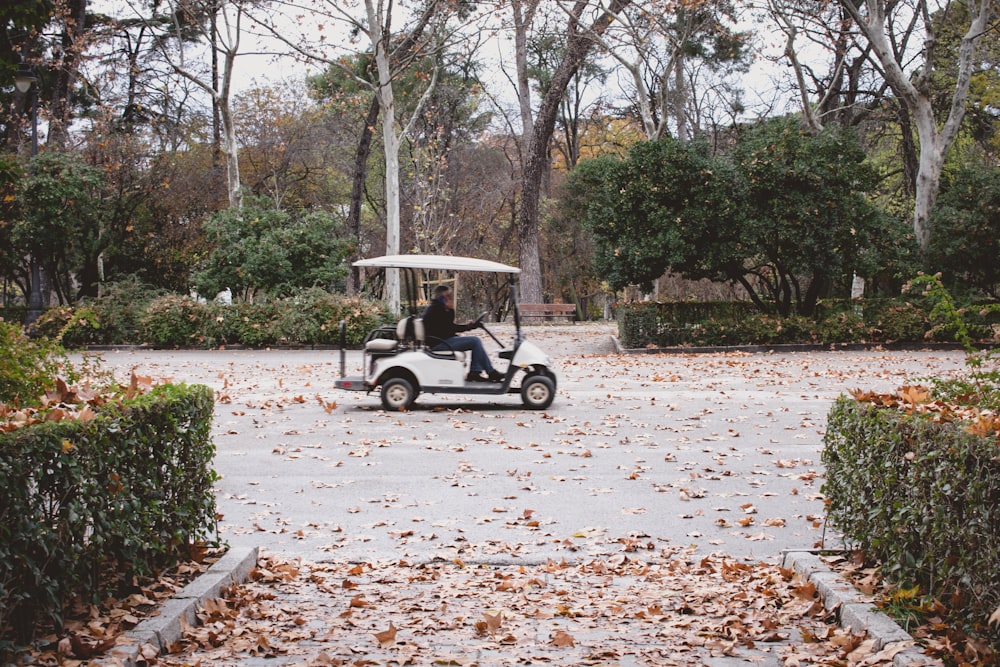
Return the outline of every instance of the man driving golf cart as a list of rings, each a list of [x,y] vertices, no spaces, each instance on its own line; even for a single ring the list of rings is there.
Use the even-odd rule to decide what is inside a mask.
[[[472,321],[462,324],[455,323],[454,297],[451,288],[447,285],[441,284],[435,288],[433,298],[422,316],[426,342],[435,351],[445,351],[449,350],[471,352],[470,370],[466,380],[470,382],[501,382],[506,378],[504,374],[494,369],[481,339],[474,336],[460,336],[456,334],[481,327],[479,323]]]
[[[334,385],[339,389],[368,392],[379,390],[383,407],[387,410],[409,410],[420,393],[439,394],[492,395],[519,394],[525,407],[532,409],[546,409],[554,400],[557,381],[549,356],[526,338],[522,330],[517,298],[517,277],[521,269],[491,261],[466,257],[431,255],[391,255],[357,261],[354,266],[376,269],[400,269],[407,289],[408,313],[396,325],[373,330],[362,344],[361,375],[346,375],[346,350],[345,323],[341,321],[341,376]],[[473,272],[494,274],[503,277],[507,287],[515,331],[511,345],[504,345],[484,323],[488,310],[470,323],[456,325],[450,288],[436,288],[432,302],[420,316],[417,309],[420,287],[429,283],[422,277],[425,272],[448,273]],[[507,373],[499,373],[493,367],[479,337],[455,335],[478,327],[500,347],[499,357],[509,362]]]

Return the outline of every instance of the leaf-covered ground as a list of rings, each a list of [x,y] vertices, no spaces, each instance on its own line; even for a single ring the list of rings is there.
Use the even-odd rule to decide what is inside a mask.
[[[915,375],[941,375],[963,368],[962,354],[860,353],[615,355],[610,339],[613,325],[531,327],[529,337],[553,355],[560,384],[556,401],[548,411],[523,411],[516,396],[488,400],[424,395],[408,413],[384,413],[376,395],[339,393],[331,388],[338,373],[336,353],[317,351],[140,352],[107,354],[107,366],[158,378],[207,384],[215,389],[221,536],[232,544],[261,545],[272,554],[251,582],[206,611],[205,621],[170,664],[609,664],[808,665],[889,664],[862,638],[846,637],[829,624],[809,587],[777,568],[782,548],[839,547],[824,525],[819,458],[825,416],[834,397],[856,386],[883,393],[912,382]]]
[[[407,562],[311,563],[264,557],[246,585],[233,587],[226,599],[209,603],[200,615],[201,625],[190,629],[161,665],[253,664],[254,658],[301,665],[702,665],[709,664],[886,665],[903,646],[879,652],[864,637],[852,636],[837,628],[817,597],[815,586],[774,565],[741,563],[717,554],[706,556],[642,543],[610,545],[608,557],[535,563]]]

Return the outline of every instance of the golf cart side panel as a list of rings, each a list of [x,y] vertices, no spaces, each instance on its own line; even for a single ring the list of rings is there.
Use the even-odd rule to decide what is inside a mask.
[[[371,372],[368,379],[372,387],[381,384],[389,377],[408,373],[413,376],[419,388],[432,386],[441,387],[451,387],[462,386],[464,379],[464,363],[457,359],[446,359],[429,354],[424,351],[405,351],[391,357],[378,359],[371,366]]]

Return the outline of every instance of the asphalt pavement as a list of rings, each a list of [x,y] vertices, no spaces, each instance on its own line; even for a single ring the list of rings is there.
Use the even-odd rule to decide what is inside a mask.
[[[377,394],[338,392],[339,358],[337,350],[122,350],[101,352],[104,367],[125,379],[130,371],[164,381],[207,385],[216,391],[215,441],[220,537],[234,547],[255,548],[312,561],[425,560],[460,557],[473,562],[538,562],[607,551],[609,544],[681,545],[749,560],[779,561],[782,551],[841,546],[823,520],[821,449],[825,418],[835,397],[855,387],[886,392],[928,376],[939,376],[963,369],[965,356],[959,351],[739,352],[704,354],[616,354],[614,323],[529,326],[528,336],[552,356],[560,384],[554,404],[544,411],[525,410],[516,394],[489,398],[422,394],[411,412],[383,412]],[[347,352],[348,374],[359,371],[360,351]],[[510,325],[491,325],[503,342],[514,336]]]

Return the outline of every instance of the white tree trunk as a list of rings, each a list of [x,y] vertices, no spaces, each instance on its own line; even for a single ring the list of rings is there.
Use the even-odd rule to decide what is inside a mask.
[[[241,211],[243,202],[239,161],[239,155],[235,124],[232,113],[228,91],[228,85],[224,85],[226,92],[217,96],[217,100],[223,129],[223,152],[226,158],[227,176],[227,191],[231,207]],[[226,57],[226,79],[231,78],[232,65],[231,58]]]
[[[992,12],[993,0],[969,0],[970,25],[959,46],[957,75],[948,116],[940,128],[934,115],[930,86],[930,77],[933,70],[935,41],[927,0],[919,0],[914,10],[924,16],[925,39],[922,65],[916,77],[912,78],[904,70],[893,47],[894,16],[887,12],[882,0],[864,0],[864,11],[851,0],[842,0],[842,4],[854,19],[883,69],[886,81],[911,112],[914,119],[920,144],[920,149],[913,222],[914,233],[922,253],[927,253],[932,235],[928,222],[937,194],[944,161],[956,137],[964,116],[966,100],[973,67],[976,43],[985,32]]]
[[[239,52],[242,20],[245,10],[241,0],[233,0],[229,2],[220,2],[218,11],[221,16],[221,28],[218,21],[211,22],[211,27],[202,27],[202,34],[213,48],[224,57],[223,73],[220,80],[216,82],[186,67],[184,41],[181,37],[182,27],[178,20],[183,14],[183,5],[175,1],[170,3],[175,24],[177,50],[176,59],[167,47],[169,43],[165,40],[160,41],[161,52],[176,73],[198,86],[211,96],[218,106],[223,129],[223,152],[226,158],[227,174],[227,191],[231,208],[242,209],[242,194],[235,124],[231,109],[231,82],[236,59]]]
[[[400,253],[400,200],[399,163],[400,137],[396,130],[396,115],[391,66],[388,48],[389,32],[382,27],[387,25],[382,3],[371,0],[364,0],[368,16],[368,28],[378,73],[378,87],[375,92],[381,111],[381,123],[385,163],[386,255],[394,255]],[[386,269],[386,297],[390,312],[399,315],[401,308],[399,269]]]

